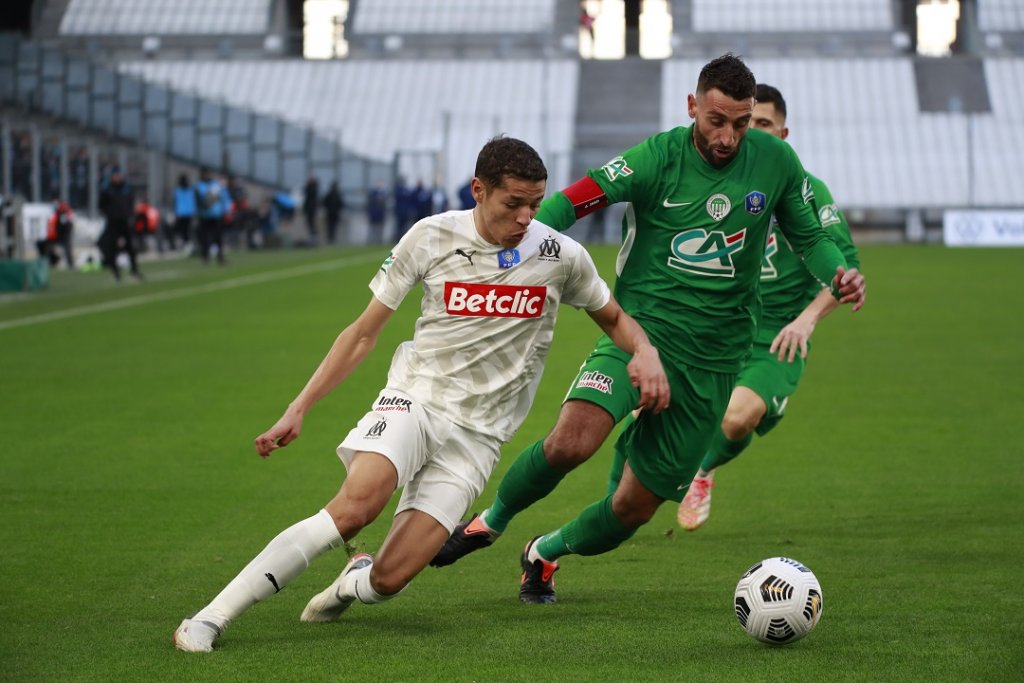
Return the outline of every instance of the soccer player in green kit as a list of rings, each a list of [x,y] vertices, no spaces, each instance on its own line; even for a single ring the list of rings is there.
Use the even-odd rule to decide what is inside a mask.
[[[817,323],[839,305],[834,297],[810,274],[787,244],[776,225],[770,236],[762,268],[760,286],[763,307],[752,353],[740,372],[719,431],[715,435],[700,467],[678,509],[678,522],[686,530],[696,530],[709,518],[713,479],[716,469],[734,459],[751,444],[754,432],[763,437],[781,421],[790,396],[795,392],[804,370],[811,336]],[[814,195],[814,204],[820,223],[834,238],[844,255],[848,266],[859,268],[859,259],[845,218],[836,205],[826,185],[814,176],[809,175]],[[784,140],[788,137],[786,102],[779,90],[767,84],[757,84],[752,126]],[[616,480],[623,466],[617,452],[611,479]]]
[[[785,142],[765,132],[748,130],[754,107],[755,79],[741,59],[727,53],[705,65],[686,104],[694,124],[657,134],[623,153],[542,203],[537,219],[562,231],[590,212],[611,203],[629,202],[623,221],[623,243],[617,262],[616,297],[647,333],[660,354],[670,381],[670,407],[657,414],[645,410],[622,433],[614,446],[627,459],[617,490],[586,508],[563,527],[530,541],[522,553],[521,601],[531,603],[555,602],[554,577],[560,555],[596,555],[614,549],[648,521],[665,499],[680,502],[721,423],[737,375],[750,350],[760,309],[758,281],[774,214],[778,216],[786,238],[818,279],[830,285],[840,301],[859,309],[864,297],[864,279],[856,269],[849,269],[833,239],[820,226],[812,208],[810,184],[796,154]],[[496,499],[484,512],[459,525],[431,563],[442,567],[494,542],[515,514],[549,494],[569,471],[595,454],[616,424],[637,406],[637,394],[624,369],[629,359],[601,337],[570,388],[551,434],[522,451],[501,481]]]

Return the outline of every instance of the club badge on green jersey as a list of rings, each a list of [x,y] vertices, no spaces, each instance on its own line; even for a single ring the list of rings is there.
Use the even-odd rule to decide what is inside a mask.
[[[702,228],[693,228],[679,233],[672,239],[671,248],[672,255],[667,262],[669,266],[684,271],[708,276],[727,277],[734,277],[736,270],[731,256],[744,248],[746,228],[730,235],[718,230],[708,231]]]
[[[727,216],[731,209],[731,203],[728,197],[724,194],[718,193],[710,197],[706,203],[706,209],[708,213],[716,222],[721,220]]]
[[[628,176],[632,174],[633,170],[629,168],[625,159],[621,156],[617,156],[605,164],[602,168],[609,181],[614,181],[618,178]]]

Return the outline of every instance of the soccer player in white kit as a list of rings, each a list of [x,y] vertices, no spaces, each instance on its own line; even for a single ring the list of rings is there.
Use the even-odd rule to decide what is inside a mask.
[[[322,554],[351,540],[379,515],[397,488],[404,488],[390,529],[377,555],[355,554],[332,585],[311,599],[300,618],[307,622],[333,621],[356,600],[369,605],[394,597],[428,564],[481,491],[499,457],[500,448],[515,432],[529,411],[552,338],[559,303],[582,308],[621,349],[631,354],[630,379],[640,390],[640,408],[659,411],[668,406],[669,388],[658,354],[639,325],[619,307],[581,244],[533,220],[545,192],[547,172],[537,153],[523,141],[500,136],[488,142],[479,154],[471,189],[478,205],[472,210],[447,212],[421,220],[403,237],[369,284],[373,295],[365,311],[338,336],[328,354],[280,419],[254,441],[262,458],[298,438],[305,413],[352,372],[369,353],[388,319],[411,289],[422,281],[424,294],[413,340],[400,345],[394,355],[386,384],[369,411],[337,448],[348,473],[338,493],[320,512],[282,531],[206,607],[181,623],[173,637],[177,649],[207,653],[228,624],[253,604],[279,591]]]

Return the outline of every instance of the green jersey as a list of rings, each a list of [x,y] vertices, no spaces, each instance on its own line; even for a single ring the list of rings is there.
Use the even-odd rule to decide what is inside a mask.
[[[809,272],[799,257],[790,246],[776,223],[768,240],[762,265],[760,287],[763,308],[759,339],[766,336],[774,337],[780,329],[796,318],[821,290],[822,283]],[[852,241],[848,224],[844,216],[835,203],[826,185],[813,175],[808,175],[814,195],[813,204],[821,225],[833,238],[844,255],[848,268],[860,268],[858,253]]]
[[[664,358],[717,372],[737,373],[750,350],[760,312],[758,282],[774,214],[778,216],[784,236],[819,280],[830,283],[837,266],[846,264],[833,238],[821,228],[811,204],[813,190],[796,154],[787,143],[759,130],[749,130],[736,157],[724,168],[716,169],[704,160],[694,146],[692,126],[676,128],[651,137],[586,175],[598,186],[604,197],[577,196],[578,183],[544,202],[536,219],[560,230],[570,227],[590,206],[629,201],[623,221],[623,244],[617,260],[615,295],[625,311],[637,319]]]

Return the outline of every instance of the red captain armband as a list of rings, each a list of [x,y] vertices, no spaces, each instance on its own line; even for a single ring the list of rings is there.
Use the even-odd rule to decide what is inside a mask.
[[[585,176],[561,191],[571,203],[574,209],[577,220],[609,204],[608,199],[601,187],[589,176]]]

